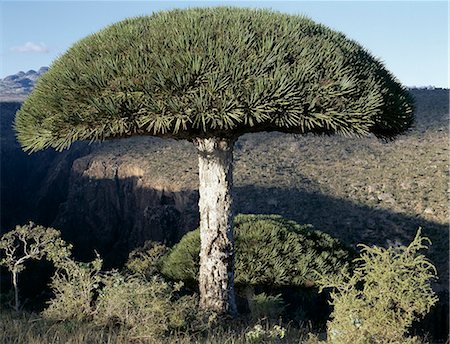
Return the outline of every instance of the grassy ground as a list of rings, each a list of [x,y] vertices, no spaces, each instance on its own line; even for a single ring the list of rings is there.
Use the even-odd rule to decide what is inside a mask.
[[[47,321],[35,314],[29,313],[17,314],[3,311],[0,316],[0,343],[15,344],[81,344],[91,343],[114,344],[135,343],[158,344],[188,344],[200,343],[215,344],[219,343],[228,344],[245,344],[252,343],[246,334],[254,329],[253,325],[245,321],[231,322],[221,327],[217,327],[198,334],[174,333],[163,338],[143,337],[132,337],[126,331],[108,327],[95,327],[88,323],[66,322],[53,322]],[[298,328],[288,324],[284,327],[286,331],[283,338],[277,338],[272,343],[303,343],[307,337],[307,330]],[[263,331],[273,329],[273,324],[262,322]],[[269,343],[263,340],[257,343]]]

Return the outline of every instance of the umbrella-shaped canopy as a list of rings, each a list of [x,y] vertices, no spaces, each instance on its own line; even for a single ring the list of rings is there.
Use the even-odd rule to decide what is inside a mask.
[[[136,135],[166,136],[178,139],[214,137],[232,138],[248,132],[270,131],[356,135],[360,136],[372,133],[380,137],[392,137],[407,129],[413,121],[412,101],[407,92],[383,66],[380,62],[361,46],[344,35],[303,17],[284,14],[266,10],[227,8],[222,7],[167,11],[125,20],[108,27],[79,41],[52,64],[50,70],[39,80],[35,89],[25,102],[17,115],[15,124],[19,140],[25,150],[34,151],[49,147],[59,149],[68,148],[75,140],[99,140]]]

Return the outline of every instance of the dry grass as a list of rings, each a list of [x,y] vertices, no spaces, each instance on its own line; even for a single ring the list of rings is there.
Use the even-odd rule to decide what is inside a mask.
[[[0,316],[0,343],[7,344],[85,344],[90,343],[95,344],[99,343],[106,344],[140,343],[151,344],[192,344],[197,343],[220,344],[248,344],[245,334],[254,327],[246,321],[232,322],[222,327],[213,328],[204,333],[197,334],[175,333],[167,337],[159,338],[148,336],[132,336],[126,330],[108,327],[96,327],[89,323],[71,322],[53,322],[47,321],[32,313],[25,313],[17,314],[3,311]],[[301,343],[307,338],[307,330],[286,325],[286,336],[281,340],[273,342],[278,343],[294,344]],[[267,329],[272,325],[263,322],[263,328]]]

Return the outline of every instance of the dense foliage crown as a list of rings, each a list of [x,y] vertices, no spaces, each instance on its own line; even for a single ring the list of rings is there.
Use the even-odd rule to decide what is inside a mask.
[[[186,139],[197,137],[235,137],[247,132],[274,131],[297,133],[333,133],[365,135],[371,132],[380,137],[392,137],[407,129],[412,123],[412,102],[407,92],[380,63],[358,44],[343,35],[304,17],[262,10],[217,7],[167,11],[121,21],[81,40],[55,61],[48,72],[39,80],[35,89],[18,112],[15,124],[19,140],[26,151],[34,151],[49,147],[59,149],[68,148],[75,140],[99,140],[136,135],[152,135]]]

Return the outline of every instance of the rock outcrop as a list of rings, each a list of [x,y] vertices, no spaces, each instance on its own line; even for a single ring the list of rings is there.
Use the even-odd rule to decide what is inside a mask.
[[[184,234],[198,225],[198,212],[196,208],[199,193],[195,190],[184,190],[172,185],[155,181],[136,160],[125,158],[120,161],[109,161],[93,154],[77,159],[73,164],[69,181],[70,187],[66,201],[62,204],[54,223],[57,228],[62,228],[64,236],[71,241],[77,243],[75,253],[82,258],[90,258],[96,249],[108,265],[117,266],[124,262],[131,250],[149,240],[156,240],[172,246]]]
[[[156,240],[170,245],[176,242],[187,231],[196,227],[198,223],[198,213],[197,209],[198,195],[195,184],[187,188],[181,186],[180,181],[172,181],[162,178],[158,170],[166,165],[163,160],[155,164],[149,159],[145,162],[146,150],[151,156],[161,149],[161,154],[171,150],[170,144],[151,138],[138,138],[131,143],[109,142],[102,144],[75,143],[70,150],[59,152],[50,149],[30,155],[23,152],[16,140],[12,127],[15,113],[20,107],[20,102],[0,102],[1,117],[1,228],[3,232],[31,220],[37,223],[58,228],[62,231],[65,238],[74,244],[75,252],[79,259],[90,259],[96,251],[104,257],[107,266],[117,266],[123,263],[132,249],[143,244],[147,240]],[[190,179],[196,181],[196,175],[192,171]]]
[[[53,222],[58,213],[60,204],[66,200],[69,186],[69,176],[73,163],[76,159],[89,153],[93,148],[84,143],[78,143],[70,150],[60,153],[50,150],[43,151],[32,155],[23,152],[17,141],[12,127],[15,113],[20,107],[20,103],[14,102],[0,102],[1,124],[1,173],[1,230],[5,231],[16,225],[32,220],[38,223],[49,225]]]

